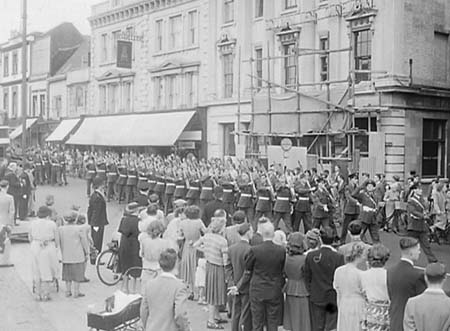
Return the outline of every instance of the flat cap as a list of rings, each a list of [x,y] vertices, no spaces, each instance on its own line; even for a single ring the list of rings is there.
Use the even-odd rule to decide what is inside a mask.
[[[440,263],[429,263],[425,270],[425,275],[428,277],[444,277],[446,274],[446,269],[444,265]]]

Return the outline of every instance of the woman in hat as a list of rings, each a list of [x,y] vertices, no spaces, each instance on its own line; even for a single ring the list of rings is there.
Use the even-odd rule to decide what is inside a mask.
[[[33,280],[36,287],[36,293],[38,301],[50,301],[49,290],[49,285],[56,277],[58,263],[57,250],[59,243],[59,235],[56,224],[50,219],[51,211],[48,207],[44,206],[39,208],[37,215],[37,219],[31,222],[29,236],[31,247],[32,264]]]
[[[294,232],[288,237],[287,248],[287,255],[284,268],[287,280],[284,290],[286,296],[284,310],[283,325],[284,329],[292,331],[310,331],[311,329],[310,313],[309,308],[309,294],[306,288],[303,271],[306,257],[304,253],[306,249],[304,236],[299,232]]]
[[[138,238],[140,232],[138,227],[139,217],[138,217],[140,210],[139,204],[135,202],[131,202],[126,206],[125,211],[120,223],[118,231],[121,235],[119,247],[119,271],[123,273],[132,268],[142,268],[142,261],[139,250],[140,246]],[[130,293],[134,294],[137,293],[138,280],[141,276],[142,269],[132,269],[128,274],[123,276],[122,290],[126,293]]]
[[[83,297],[85,295],[80,292],[80,282],[85,281],[85,266],[89,256],[89,244],[86,235],[83,231],[77,224],[78,213],[74,211],[71,211],[64,215],[64,219],[67,225],[59,227],[59,242],[61,249],[61,253],[63,266],[62,271],[62,279],[66,284],[66,297],[72,296],[72,282],[73,284],[73,298]]]
[[[209,315],[207,325],[207,329],[224,329],[220,324],[226,322],[220,316],[219,307],[224,306],[227,302],[227,295],[225,275],[225,267],[228,260],[227,254],[228,246],[227,241],[223,235],[226,223],[226,217],[213,217],[209,228],[210,232],[207,233],[194,244],[194,248],[202,246],[206,261],[206,279],[205,284],[206,300],[209,306]]]

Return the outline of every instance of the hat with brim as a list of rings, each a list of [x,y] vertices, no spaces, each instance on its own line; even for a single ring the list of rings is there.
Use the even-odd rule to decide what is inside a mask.
[[[7,187],[9,184],[10,183],[6,180],[1,180],[0,183],[0,187],[3,188]]]
[[[49,217],[52,213],[51,209],[46,206],[40,206],[37,212],[37,217],[40,218],[44,218]]]
[[[140,211],[140,205],[136,202],[130,202],[125,208],[125,213],[132,214],[134,214]]]
[[[185,207],[187,205],[187,201],[183,199],[178,199],[174,201],[174,207],[176,208]]]

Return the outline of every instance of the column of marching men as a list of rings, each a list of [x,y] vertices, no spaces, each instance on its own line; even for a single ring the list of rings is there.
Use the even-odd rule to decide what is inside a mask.
[[[423,194],[420,178],[413,173],[404,186],[396,176],[389,185],[380,173],[372,178],[367,174],[350,173],[346,181],[339,167],[319,174],[316,169],[284,169],[279,165],[270,165],[267,169],[258,161],[224,159],[198,160],[192,157],[187,158],[131,153],[84,153],[73,151],[63,153],[65,168],[72,175],[85,178],[89,205],[86,217],[81,217],[77,211],[68,212],[56,223],[65,224],[56,231],[52,225],[55,221],[51,206],[39,208],[38,217],[42,224],[32,228],[32,244],[38,265],[49,272],[35,272],[40,299],[49,300],[48,284],[56,276],[51,265],[39,264],[41,253],[49,247],[62,250],[78,231],[67,229],[66,225],[77,225],[83,229],[79,245],[63,252],[63,279],[67,284],[66,296],[83,297],[78,284],[87,280],[84,275],[86,260],[102,249],[104,228],[108,223],[105,205],[112,200],[127,204],[119,226],[119,269],[124,272],[131,267],[145,267],[124,278],[122,287],[125,292],[143,293],[141,317],[146,330],[189,330],[185,302],[190,299],[208,305],[207,329],[223,329],[223,311],[229,311],[232,330],[277,330],[280,325],[289,330],[446,330],[450,323],[448,297],[430,297],[430,293],[443,294],[442,285],[445,280],[445,267],[438,263],[430,247],[430,234],[436,240],[447,230],[450,196],[445,185],[436,178],[427,197]],[[380,242],[380,230],[402,234],[399,244],[402,255],[401,260],[389,269],[384,268],[391,252]],[[30,169],[41,173],[40,181],[48,183],[47,168],[48,150],[35,150],[29,157]],[[7,165],[0,187],[4,195],[12,194],[18,165],[12,162]],[[64,183],[61,167],[57,168],[58,153],[51,153],[49,178],[62,178],[49,183]],[[430,264],[424,273],[412,268],[423,250]],[[427,309],[419,315],[415,310],[426,305]],[[75,264],[72,250],[78,252]]]

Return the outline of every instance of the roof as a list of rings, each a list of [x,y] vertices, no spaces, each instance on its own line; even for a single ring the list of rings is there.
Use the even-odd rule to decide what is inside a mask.
[[[89,63],[88,64],[89,59],[90,47],[90,36],[83,36],[83,40],[74,51],[70,57],[62,66],[55,75],[65,74],[69,72],[81,69],[88,67]]]
[[[152,113],[117,115],[92,117],[86,117],[78,129],[65,144],[80,145],[109,146],[173,146],[187,125],[194,115],[196,111],[181,111],[177,112]]]
[[[50,135],[46,138],[46,142],[59,142],[64,141],[67,137],[73,130],[76,127],[80,120],[79,118],[75,119],[65,119],[60,122],[60,123]]]

